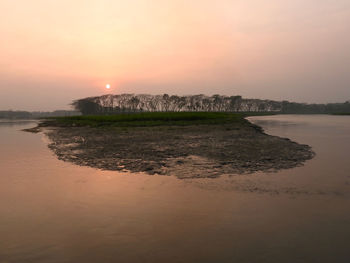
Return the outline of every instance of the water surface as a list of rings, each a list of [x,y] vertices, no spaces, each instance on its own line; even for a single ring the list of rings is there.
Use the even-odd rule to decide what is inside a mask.
[[[57,160],[55,156],[47,147],[47,139],[41,134],[24,133],[20,129],[32,127],[34,123],[12,122],[0,122],[0,262],[294,262],[349,262],[350,226],[350,164],[349,160],[350,138],[350,116],[306,116],[280,115],[249,118],[255,123],[262,126],[267,133],[289,138],[298,142],[311,145],[317,156],[301,167],[275,173],[225,176],[215,179],[180,180],[173,177],[112,172],[77,166]]]

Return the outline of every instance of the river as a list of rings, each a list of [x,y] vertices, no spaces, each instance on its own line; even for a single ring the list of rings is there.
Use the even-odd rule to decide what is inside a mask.
[[[78,166],[59,160],[47,147],[47,138],[42,134],[27,133],[20,130],[35,126],[35,122],[0,121],[0,262],[187,262],[248,262],[309,262],[350,262],[349,246],[350,242],[350,116],[304,115],[277,115],[275,116],[252,117],[248,119],[263,127],[266,133],[289,138],[294,141],[312,146],[316,156],[303,166],[274,173],[265,173],[225,176],[215,179],[197,179],[181,180],[174,177],[113,172]]]

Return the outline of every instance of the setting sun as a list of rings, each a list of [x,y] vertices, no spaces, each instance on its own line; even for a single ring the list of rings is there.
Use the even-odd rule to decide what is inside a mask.
[[[106,89],[110,89],[111,88],[110,84],[106,84]]]

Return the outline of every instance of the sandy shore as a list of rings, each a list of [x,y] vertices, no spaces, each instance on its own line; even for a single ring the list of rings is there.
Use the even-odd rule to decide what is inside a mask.
[[[45,123],[44,131],[51,141],[49,147],[57,156],[61,160],[68,161],[75,164],[107,170],[142,172],[149,174],[174,175],[181,179],[190,178],[214,178],[226,174],[233,174],[252,173],[258,171],[273,172],[278,170],[291,168],[302,165],[305,161],[310,159],[315,155],[310,147],[293,142],[288,139],[267,135],[258,127],[249,123],[245,124],[236,123],[220,125],[163,126],[158,127],[108,128],[73,127],[50,127],[50,123]],[[39,127],[32,130],[37,132],[43,129]]]

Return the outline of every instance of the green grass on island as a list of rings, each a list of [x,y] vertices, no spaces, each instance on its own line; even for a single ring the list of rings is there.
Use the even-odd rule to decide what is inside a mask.
[[[50,118],[51,121],[61,126],[79,126],[102,127],[140,127],[163,126],[179,125],[177,126],[197,125],[226,124],[232,123],[241,124],[246,124],[249,122],[243,118],[248,115],[243,113],[230,113],[208,112],[148,112],[146,113],[132,113],[126,114],[104,115],[76,116]]]

